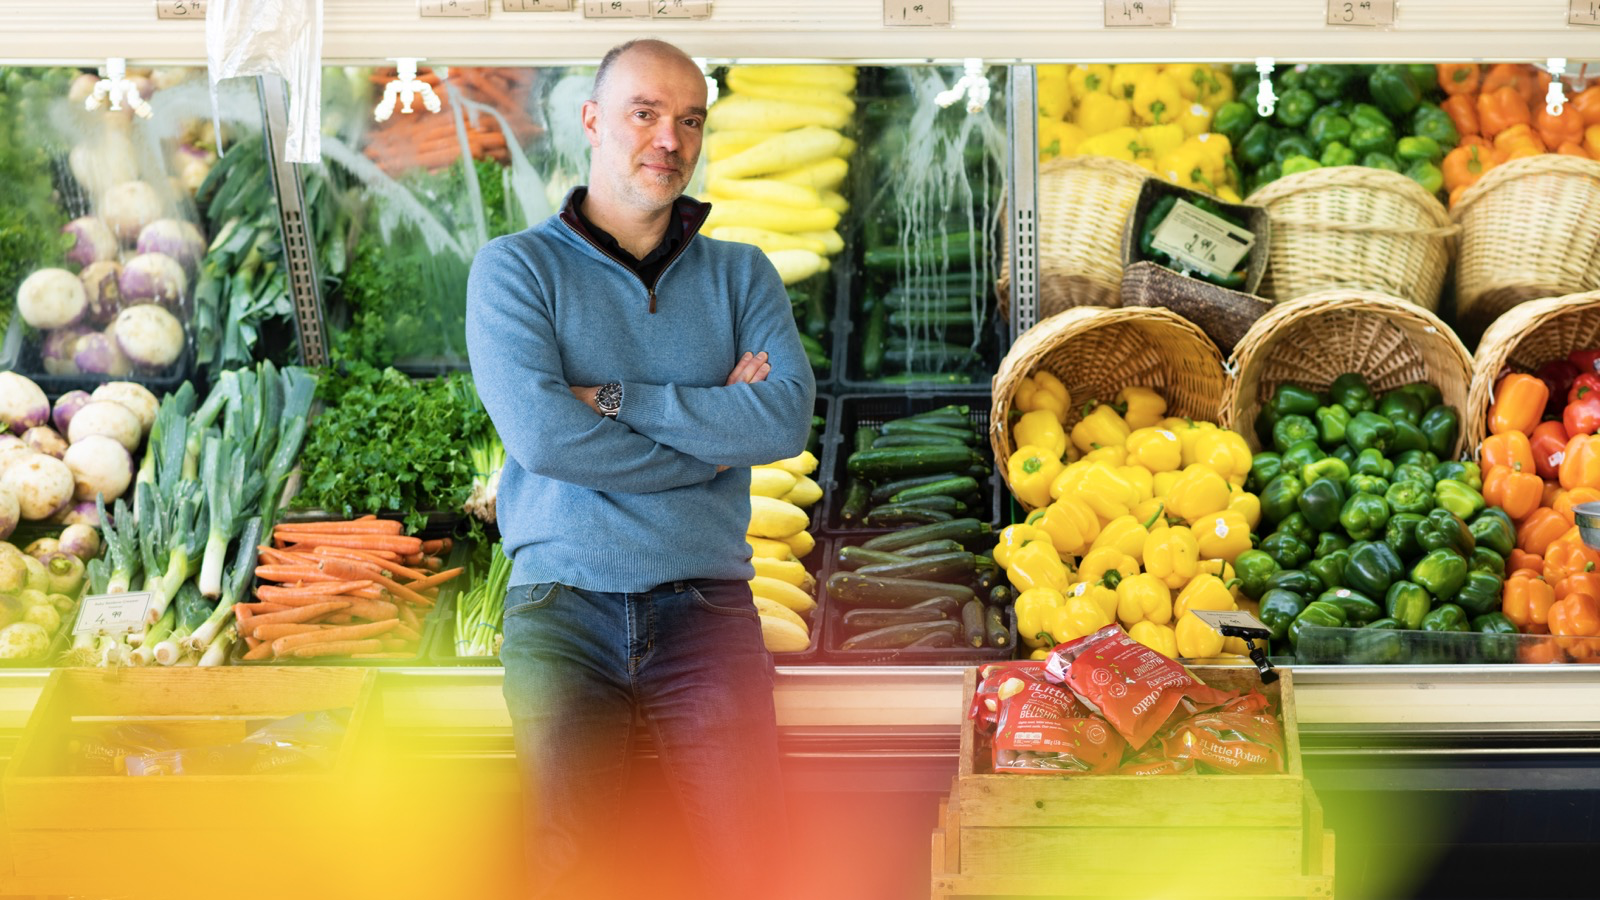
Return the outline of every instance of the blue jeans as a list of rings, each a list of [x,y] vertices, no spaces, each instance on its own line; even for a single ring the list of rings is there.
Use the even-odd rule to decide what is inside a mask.
[[[504,686],[523,783],[532,897],[601,899],[625,894],[605,887],[607,877],[627,877],[631,896],[663,896],[637,892],[646,873],[630,869],[631,851],[617,840],[618,824],[628,817],[623,804],[636,710],[648,725],[665,775],[698,850],[705,883],[692,895],[698,898],[771,896],[774,885],[784,883],[788,839],[773,701],[773,669],[748,587],[744,582],[703,580],[669,583],[643,593],[598,593],[553,583],[513,586],[504,601]]]

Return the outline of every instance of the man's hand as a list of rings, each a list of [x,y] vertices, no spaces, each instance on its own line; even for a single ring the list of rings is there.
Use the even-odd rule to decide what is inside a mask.
[[[771,371],[767,353],[764,351],[754,354],[747,352],[743,355],[727,379],[726,386],[742,383],[754,384],[763,381]]]
[[[597,398],[598,386],[584,387],[576,387],[568,387],[575,397],[590,407],[596,414],[600,414],[600,410],[597,403]]]

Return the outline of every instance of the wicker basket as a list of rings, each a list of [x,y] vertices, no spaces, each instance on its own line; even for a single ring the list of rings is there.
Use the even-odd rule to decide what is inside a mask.
[[[1475,449],[1487,434],[1487,416],[1495,385],[1504,371],[1532,372],[1549,360],[1563,359],[1574,350],[1600,347],[1600,290],[1521,303],[1494,321],[1484,334],[1474,358],[1470,391],[1462,414],[1468,449]]]
[[[1127,268],[1120,288],[1123,307],[1157,307],[1169,309],[1199,326],[1224,354],[1230,353],[1252,324],[1271,308],[1271,304],[1254,295],[1231,290],[1197,279],[1188,277],[1151,262],[1137,262]]]
[[[1329,290],[1275,306],[1255,323],[1236,348],[1230,367],[1234,377],[1222,425],[1242,433],[1253,449],[1259,448],[1253,424],[1263,402],[1271,397],[1279,384],[1290,382],[1318,390],[1325,390],[1338,375],[1352,371],[1362,373],[1377,392],[1425,379],[1440,387],[1445,403],[1465,412],[1472,360],[1454,332],[1432,313],[1402,299],[1365,291]]]
[[[1466,333],[1478,334],[1512,307],[1527,300],[1600,289],[1600,162],[1563,155],[1549,154],[1515,160],[1495,168],[1462,194],[1452,213],[1462,228],[1460,255],[1456,275],[1457,318]]]
[[[1215,419],[1225,396],[1226,382],[1219,350],[1196,325],[1168,310],[1145,308],[1077,308],[1046,318],[1022,335],[1001,363],[994,380],[990,422],[990,441],[995,453],[996,469],[1006,473],[1006,461],[1016,449],[1010,433],[1012,399],[1022,379],[1042,368],[1061,378],[1073,397],[1073,408],[1068,410],[1068,429],[1080,418],[1080,405],[1095,398],[1110,401],[1122,387],[1137,385],[1153,387],[1166,398],[1170,415]]]
[[[1039,168],[1036,234],[1039,247],[1039,319],[1079,306],[1117,306],[1123,269],[1121,241],[1125,223],[1150,172],[1132,163],[1105,157],[1083,156],[1052,160]],[[997,288],[1002,316],[1009,311],[1009,253],[1005,256]]]
[[[1245,202],[1267,207],[1271,215],[1270,265],[1260,289],[1260,295],[1279,302],[1334,288],[1372,291],[1407,300],[1435,312],[1457,228],[1440,202],[1407,176],[1385,170],[1356,166],[1322,168],[1281,178],[1252,193]]]

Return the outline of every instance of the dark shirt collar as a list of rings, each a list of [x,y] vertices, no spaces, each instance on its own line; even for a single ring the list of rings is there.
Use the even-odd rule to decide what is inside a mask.
[[[591,221],[582,211],[582,204],[587,194],[587,186],[578,186],[569,193],[561,214],[563,219],[602,250],[649,282],[653,282],[665,264],[686,240],[693,236],[709,211],[709,204],[705,204],[688,197],[680,197],[674,204],[675,215],[671,217],[661,242],[642,259],[637,258],[623,248],[614,237]]]

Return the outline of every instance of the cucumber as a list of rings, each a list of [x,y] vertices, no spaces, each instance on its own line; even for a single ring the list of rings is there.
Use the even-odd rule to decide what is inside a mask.
[[[966,503],[953,497],[941,494],[936,494],[926,497],[918,498],[888,505],[937,510],[950,513],[954,515],[968,513],[970,509]]]
[[[863,608],[846,611],[840,620],[841,627],[846,635],[854,635],[878,629],[900,625],[951,620],[941,609],[932,607],[880,609]]]
[[[991,526],[974,518],[962,518],[936,524],[902,530],[891,534],[881,535],[864,542],[863,546],[873,550],[895,551],[929,541],[947,539],[960,542],[964,545],[972,544],[992,534]]]
[[[869,270],[892,270],[905,266],[915,269],[942,267],[969,269],[972,263],[972,245],[975,239],[979,247],[983,243],[981,237],[975,238],[971,232],[956,232],[947,234],[940,238],[930,238],[903,248],[897,245],[871,247],[863,253],[863,266]]]
[[[953,640],[960,632],[960,624],[947,618],[934,622],[922,622],[891,626],[848,637],[841,646],[841,650],[892,649],[901,649],[915,642],[940,633],[945,634]]]
[[[976,648],[982,647],[984,642],[984,606],[981,601],[974,599],[963,605],[961,618],[963,635],[967,643]]]
[[[950,446],[923,446],[925,447],[873,449],[851,454],[847,462],[847,468],[850,473],[875,482],[921,475],[968,470],[972,465],[982,465],[982,457],[972,450]]]
[[[830,576],[826,584],[830,597],[843,606],[854,608],[868,606],[883,608],[903,608],[934,597],[949,596],[963,603],[976,596],[970,589],[962,585],[920,580],[866,575],[850,572],[837,572]]]
[[[926,383],[952,385],[966,385],[974,383],[974,375],[966,372],[944,373],[919,372],[905,372],[875,379],[877,383],[887,385],[910,385]]]
[[[798,336],[809,364],[813,369],[826,370],[832,365],[827,352],[819,340],[802,331]]]
[[[879,438],[874,444],[874,448],[897,448],[935,446],[958,447],[967,447],[967,442],[954,438],[921,434],[889,434]]]
[[[938,309],[930,310],[897,310],[889,313],[887,317],[887,327],[899,329],[918,328],[943,329],[971,329],[974,323],[973,314],[969,308],[949,310]]]
[[[862,519],[863,524],[872,528],[930,524],[948,521],[954,518],[953,513],[921,507],[906,505],[885,504],[874,508]]]
[[[926,497],[938,496],[961,497],[978,494],[979,486],[976,480],[969,476],[958,476],[947,479],[904,489],[890,497],[890,502],[901,503]]]
[[[938,409],[927,411],[902,418],[897,421],[905,421],[939,425],[950,427],[963,427],[970,428],[974,427],[970,415],[970,407],[966,405],[950,405]]]
[[[937,539],[928,541],[898,550],[892,554],[905,558],[925,557],[964,550],[963,545],[958,541],[946,539]]]
[[[886,423],[879,428],[882,435],[911,435],[948,438],[960,441],[969,445],[976,445],[978,438],[970,426],[958,428],[905,420],[894,420]]]
[[[941,596],[922,601],[907,608],[914,609],[938,609],[948,618],[955,619],[959,617],[962,604],[953,598],[946,596]]]
[[[981,355],[966,348],[959,348],[952,345],[928,343],[914,350],[890,348],[885,351],[884,357],[885,361],[895,366],[904,367],[914,364],[926,364],[941,367],[958,367],[979,364],[982,360]],[[819,368],[826,368],[825,364]]]
[[[871,502],[876,503],[886,502],[894,495],[904,490],[938,482],[957,476],[948,473],[893,480],[873,488],[870,497]]]
[[[1016,590],[1008,584],[997,584],[989,591],[988,602],[993,605],[1000,606],[1014,604],[1017,594]]]
[[[1005,648],[1010,646],[1011,642],[1009,630],[1006,626],[1004,613],[1001,607],[995,606],[988,606],[984,612],[984,623],[985,641],[989,646],[997,648]]]
[[[909,650],[934,649],[949,648],[954,646],[955,642],[954,636],[947,631],[938,631],[929,634],[907,645],[904,649]]]
[[[870,426],[859,426],[853,437],[853,452],[862,452],[873,449],[880,434],[878,430]]]
[[[906,290],[898,287],[886,293],[881,300],[893,311],[908,310],[950,310],[970,308],[972,301],[971,293],[964,291],[935,290],[921,291]]]
[[[972,582],[975,589],[980,595],[987,596],[995,587],[1008,583],[1007,576],[997,567],[987,567],[977,566],[976,575]]]
[[[887,316],[887,306],[880,302],[867,314],[867,321],[861,336],[861,363],[864,374],[869,378],[877,377],[882,370],[884,349],[884,334]]]
[[[848,480],[843,502],[840,511],[840,520],[849,523],[859,521],[867,511],[869,494],[866,482],[861,479],[852,476]]]
[[[953,581],[969,577],[974,571],[974,556],[970,552],[960,551],[933,556],[911,559],[900,562],[875,564],[863,567],[857,571],[863,575],[919,579],[933,581]]]
[[[848,570],[855,570],[864,566],[903,562],[912,558],[902,554],[877,551],[858,546],[847,545],[840,548],[836,556],[838,564]]]

